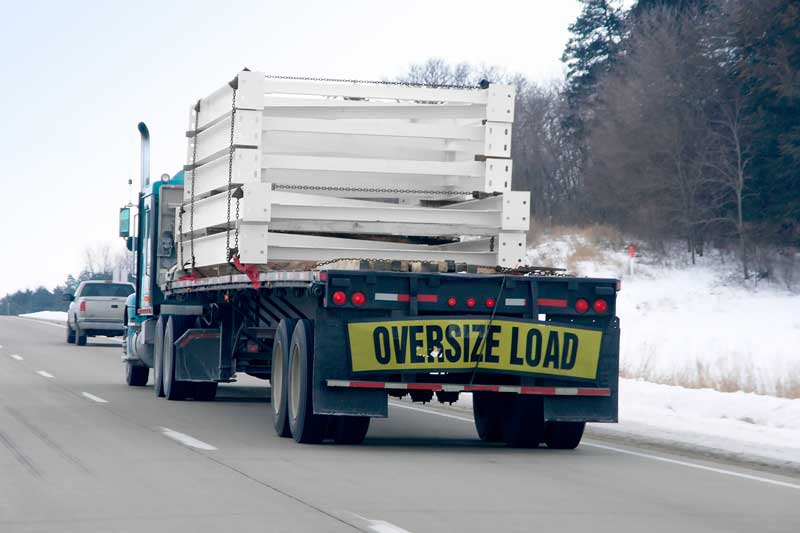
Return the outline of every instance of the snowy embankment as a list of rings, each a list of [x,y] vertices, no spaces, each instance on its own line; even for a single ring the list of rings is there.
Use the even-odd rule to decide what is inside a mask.
[[[38,311],[40,312],[29,313],[17,315],[24,318],[28,318],[62,323],[66,323],[67,319],[67,313],[63,311]]]
[[[763,283],[756,289],[736,280],[736,260],[711,250],[692,265],[687,253],[678,246],[669,255],[638,251],[633,276],[629,273],[628,243],[603,227],[580,230],[564,230],[540,237],[540,242],[529,249],[528,258],[533,265],[567,267],[569,272],[582,276],[622,278],[622,291],[618,294],[617,313],[621,321],[621,345],[620,424],[592,426],[598,434],[616,434],[658,442],[671,442],[701,450],[710,449],[728,454],[762,458],[775,462],[790,462],[800,468],[800,316],[797,312],[800,296],[778,286]],[[465,394],[459,406],[471,408],[471,399]]]

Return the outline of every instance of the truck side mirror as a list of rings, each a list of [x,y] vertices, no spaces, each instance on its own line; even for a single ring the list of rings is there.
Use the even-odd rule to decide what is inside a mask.
[[[75,298],[73,293],[64,293],[62,296],[62,300],[66,302],[72,302]]]
[[[123,238],[127,238],[131,236],[130,225],[130,219],[131,211],[129,207],[124,207],[120,209],[119,224],[119,236]]]
[[[131,252],[135,251],[135,242],[133,237],[127,237],[126,242],[126,248]]]

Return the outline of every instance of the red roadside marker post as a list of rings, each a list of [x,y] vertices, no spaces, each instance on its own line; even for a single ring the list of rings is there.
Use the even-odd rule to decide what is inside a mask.
[[[629,271],[631,278],[634,274],[634,266],[635,248],[632,244],[630,247],[629,245]]]

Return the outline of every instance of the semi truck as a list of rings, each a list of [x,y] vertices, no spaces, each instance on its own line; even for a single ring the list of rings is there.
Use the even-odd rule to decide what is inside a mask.
[[[120,209],[120,233],[135,256],[135,292],[126,301],[123,352],[127,385],[141,388],[152,378],[155,395],[170,400],[212,401],[220,383],[231,383],[242,373],[269,381],[274,431],[299,443],[362,443],[373,417],[388,417],[389,398],[408,398],[415,402],[456,402],[461,394],[470,393],[478,437],[516,447],[576,448],[587,422],[617,422],[619,321],[615,315],[618,280],[576,277],[526,264],[525,248],[531,218],[530,193],[512,189],[511,133],[515,95],[513,86],[482,81],[478,86],[449,86],[271,76],[245,69],[227,84],[189,106],[186,163],[181,171],[150,179],[150,130],[141,122],[141,187],[136,204]]]

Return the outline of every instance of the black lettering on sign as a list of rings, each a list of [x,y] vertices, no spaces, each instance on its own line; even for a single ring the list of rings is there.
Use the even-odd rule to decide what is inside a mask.
[[[469,324],[464,324],[463,329],[464,340],[463,347],[464,362],[469,362],[471,341],[470,334],[470,328]]]
[[[392,336],[396,361],[399,364],[405,364],[408,342],[408,326],[396,327],[398,326],[392,326]]]
[[[519,342],[519,328],[512,326],[511,331],[510,359],[510,364],[515,365],[522,365],[524,361],[518,354]]]
[[[499,363],[499,356],[492,351],[499,346],[499,340],[494,337],[501,332],[501,326],[494,324],[488,327],[488,330],[486,340],[485,361],[488,363]]]
[[[457,337],[461,337],[461,329],[459,325],[455,324],[449,324],[445,330],[445,337],[451,348],[445,348],[444,353],[445,357],[448,361],[453,363],[458,362],[461,356],[461,344]]]
[[[410,362],[413,363],[424,363],[426,358],[419,354],[420,349],[424,347],[424,340],[418,336],[423,332],[423,325],[414,325],[410,327],[410,331],[409,333],[411,341]]]
[[[542,334],[536,329],[533,328],[528,331],[526,339],[526,347],[525,360],[529,367],[536,367],[541,363],[542,349]]]
[[[561,363],[561,370],[571,370],[575,365],[577,357],[578,346],[579,338],[573,333],[568,332],[564,334],[564,342]]]
[[[543,368],[549,368],[551,364],[557,369],[559,368],[559,340],[558,333],[554,331],[551,331],[548,338],[546,351],[543,364]]]
[[[391,359],[391,345],[389,332],[386,327],[380,326],[374,329],[373,334],[374,349],[377,361],[379,363],[384,365],[389,363]]]
[[[474,342],[471,354],[471,362],[480,362],[482,359],[482,354],[478,352],[482,346],[486,328],[485,325],[479,324],[472,324],[472,331],[477,333],[477,337]]]
[[[435,360],[443,360],[442,347],[443,332],[441,327],[437,325],[428,325],[426,329],[427,351],[429,363]],[[431,352],[438,352],[438,356],[434,357]]]

